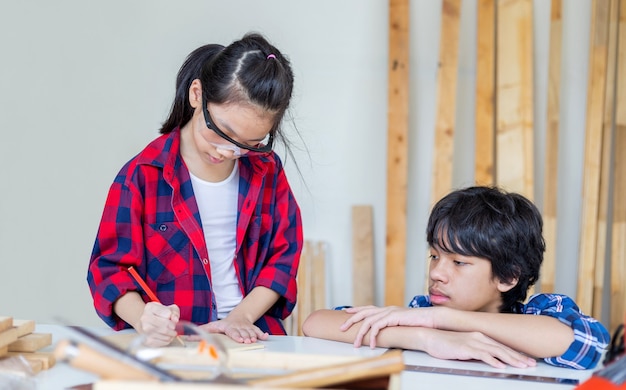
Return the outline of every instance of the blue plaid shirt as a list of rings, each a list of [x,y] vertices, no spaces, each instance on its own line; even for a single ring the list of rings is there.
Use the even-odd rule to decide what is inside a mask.
[[[527,304],[517,303],[512,312],[522,314],[545,315],[556,318],[574,330],[574,340],[565,353],[557,357],[543,358],[545,362],[554,366],[578,369],[590,369],[596,366],[608,344],[610,337],[606,328],[597,320],[582,313],[574,301],[567,296],[556,294],[536,294],[531,297]],[[432,306],[428,295],[418,295],[411,300],[409,307],[415,308]]]

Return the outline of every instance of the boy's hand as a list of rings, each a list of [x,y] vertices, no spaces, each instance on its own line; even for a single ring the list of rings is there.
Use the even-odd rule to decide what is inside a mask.
[[[372,349],[376,347],[376,337],[382,328],[394,326],[417,326],[431,328],[435,328],[434,319],[434,311],[429,308],[406,308],[395,306],[382,307],[368,306],[364,306],[345,309],[346,313],[354,314],[340,326],[340,331],[345,331],[355,324],[361,322],[361,326],[354,340],[354,347],[360,347],[366,335],[369,331],[369,345]]]
[[[180,317],[180,308],[176,305],[165,306],[157,302],[150,302],[145,305],[144,310],[140,318],[139,326],[137,329],[138,332],[146,336],[144,344],[149,347],[161,347],[169,344],[178,334],[175,329]]]
[[[490,338],[479,332],[459,332],[451,331],[431,330],[432,334],[427,337],[424,343],[425,347],[425,352],[434,357],[442,359],[469,360],[480,360],[496,368],[505,368],[507,364],[513,367],[520,368],[525,368],[537,366],[535,360],[512,349]]]
[[[243,317],[234,316],[232,314],[223,319],[202,325],[201,328],[210,333],[224,333],[236,342],[248,344],[256,342],[259,340],[265,340],[269,337],[268,333],[264,332],[250,321]]]

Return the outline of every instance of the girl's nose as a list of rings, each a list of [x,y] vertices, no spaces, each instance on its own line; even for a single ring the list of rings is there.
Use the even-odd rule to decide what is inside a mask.
[[[431,260],[429,267],[429,278],[434,281],[438,281],[445,282],[448,280],[448,273],[446,267],[445,262],[440,259],[436,260]]]

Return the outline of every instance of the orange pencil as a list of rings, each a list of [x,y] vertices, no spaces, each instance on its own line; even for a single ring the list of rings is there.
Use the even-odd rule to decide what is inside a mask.
[[[153,302],[161,303],[156,295],[149,287],[137,272],[133,266],[129,266],[128,270],[131,275],[144,291]],[[178,335],[176,338],[182,346],[186,346],[184,342]]]
[[[135,280],[141,287],[151,300],[151,301],[160,303],[160,301],[153,291],[152,291],[142,278],[139,275],[133,266],[129,266],[128,270],[131,275]]]

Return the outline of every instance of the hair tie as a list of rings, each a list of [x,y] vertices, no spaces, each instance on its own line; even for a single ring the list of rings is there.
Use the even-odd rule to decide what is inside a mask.
[[[275,54],[270,54],[265,58],[268,59],[276,59],[276,58]]]

